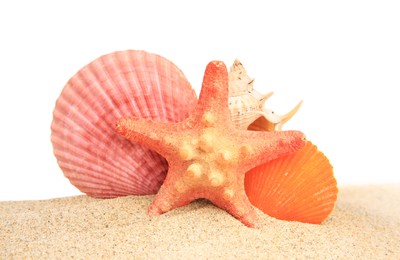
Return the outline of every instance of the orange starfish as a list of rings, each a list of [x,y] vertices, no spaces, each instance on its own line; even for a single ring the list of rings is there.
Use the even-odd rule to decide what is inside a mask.
[[[141,118],[121,118],[116,125],[116,131],[123,136],[133,142],[146,146],[162,155],[168,162],[169,167],[166,179],[154,199],[148,211],[149,215],[158,215],[178,207],[183,206],[198,198],[204,198],[209,200],[217,206],[225,210],[249,227],[253,227],[256,220],[256,214],[246,195],[244,188],[244,177],[246,172],[256,166],[281,156],[297,151],[305,145],[306,141],[303,133],[296,131],[268,132],[249,131],[236,129],[230,118],[230,112],[228,106],[228,75],[225,63],[218,61],[208,63],[205,73],[199,101],[194,111],[186,120],[176,123],[166,123],[156,122]]]

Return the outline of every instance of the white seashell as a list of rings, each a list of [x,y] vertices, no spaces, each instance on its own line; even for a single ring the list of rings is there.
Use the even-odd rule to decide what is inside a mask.
[[[125,116],[136,116],[162,121],[178,122],[186,118],[197,103],[197,97],[183,73],[171,62],[160,56],[142,51],[129,50],[117,52],[105,55],[95,60],[80,70],[68,81],[56,103],[53,115],[51,139],[57,161],[59,165],[70,182],[83,192],[93,197],[113,197],[127,195],[143,195],[156,193],[163,182],[167,172],[167,163],[160,155],[141,146],[133,144],[113,131],[118,118]]]
[[[262,115],[249,125],[248,128],[249,130],[260,131],[281,131],[284,124],[292,118],[297,112],[301,106],[303,101],[300,101],[291,111],[284,115],[278,115],[271,110],[269,109],[264,108],[262,113],[260,114]]]
[[[239,128],[252,130],[275,131],[280,131],[282,127],[289,119],[293,117],[300,107],[302,103],[302,101],[293,109],[288,113],[282,116],[275,114],[272,110],[264,108],[264,105],[267,99],[273,95],[273,91],[264,95],[260,93],[253,88],[254,79],[251,79],[248,75],[240,61],[235,60],[231,68],[228,76],[229,78],[229,106],[231,113],[231,118]]]
[[[240,61],[236,59],[231,67],[228,75],[229,85],[229,96],[231,97],[240,96],[244,94],[250,93],[253,91],[253,87],[254,79],[252,79],[248,76],[246,71]]]

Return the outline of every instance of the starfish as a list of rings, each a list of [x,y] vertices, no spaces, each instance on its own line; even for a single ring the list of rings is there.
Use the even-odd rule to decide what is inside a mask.
[[[213,204],[225,210],[249,227],[254,227],[256,220],[256,212],[247,197],[244,188],[244,177],[246,172],[255,167],[270,160],[295,152],[304,146],[306,142],[304,135],[298,131],[263,132],[238,129],[231,120],[228,105],[228,74],[225,64],[220,61],[213,61],[207,65],[198,104],[189,117],[183,121],[176,123],[157,122],[142,118],[124,117],[119,119],[115,127],[118,133],[132,142],[143,145],[159,153],[167,160],[169,167],[165,181],[156,195],[148,211],[148,215],[158,215],[187,204],[196,199],[203,198],[210,200]]]

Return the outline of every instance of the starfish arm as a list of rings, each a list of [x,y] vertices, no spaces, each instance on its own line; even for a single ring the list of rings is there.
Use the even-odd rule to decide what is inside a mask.
[[[230,120],[230,112],[228,108],[229,91],[228,82],[228,73],[226,67],[224,63],[219,61],[213,61],[208,64],[205,71],[202,87],[198,103],[195,112],[198,118],[199,117],[207,113],[213,115],[216,121],[221,122],[228,120]]]
[[[303,147],[306,143],[306,139],[303,133],[299,131],[291,131],[269,132],[247,131],[244,138],[242,139],[246,141],[243,145],[244,155],[245,155],[241,163],[243,166],[246,172],[251,169],[256,165],[259,165],[282,156],[295,152]]]
[[[172,189],[173,185],[168,185],[165,180],[163,184],[153,200],[148,210],[148,214],[152,216],[156,216],[164,213],[175,208],[186,205],[191,201],[189,200],[185,203],[181,202],[182,198],[177,196],[177,192]],[[170,168],[169,171],[170,173]]]
[[[228,200],[225,198],[215,199],[211,200],[214,204],[220,208],[225,210],[244,224],[249,227],[254,227],[255,223],[257,219],[255,210],[250,201],[249,201],[244,189],[244,183],[239,189],[239,187],[235,190],[235,194],[232,198]]]
[[[255,227],[255,222],[256,224],[257,218],[256,213],[246,194],[244,193],[242,197],[244,202],[240,203],[236,202],[236,206],[235,210],[239,209],[243,211],[235,211],[228,209],[227,210],[227,211],[238,219],[244,224],[249,227]]]
[[[151,215],[156,216],[171,210],[175,208],[183,206],[189,204],[193,200],[199,198],[199,197],[189,191],[189,186],[182,182],[182,174],[185,173],[185,167],[187,166],[182,166],[182,162],[175,162],[170,165],[168,171],[167,176],[163,184],[160,189],[157,193],[153,201],[148,210],[148,214]]]
[[[171,123],[158,122],[146,119],[140,118],[136,118],[133,117],[129,118],[122,118],[118,120],[115,126],[115,129],[120,135],[134,143],[142,145],[152,150],[153,150],[167,158],[171,154],[175,151],[175,143],[169,141],[171,136],[173,135],[173,131],[171,131]],[[176,125],[178,129],[179,128],[177,123]]]

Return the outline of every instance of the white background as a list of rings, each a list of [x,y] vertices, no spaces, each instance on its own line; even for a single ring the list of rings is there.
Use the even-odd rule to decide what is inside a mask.
[[[399,158],[400,68],[400,6],[398,1],[249,1],[168,1],[37,1],[1,1],[0,9],[0,200],[43,199],[80,194],[63,175],[52,153],[50,138],[50,126],[55,102],[67,80],[82,67],[101,55],[118,50],[142,49],[165,56],[181,68],[198,94],[205,67],[210,60],[223,60],[229,67],[237,57],[244,65],[250,76],[256,78],[255,88],[264,93],[271,91],[276,93],[266,105],[281,115],[303,99],[303,107],[284,129],[301,129],[326,155],[332,163],[339,185],[387,183],[400,182]]]

